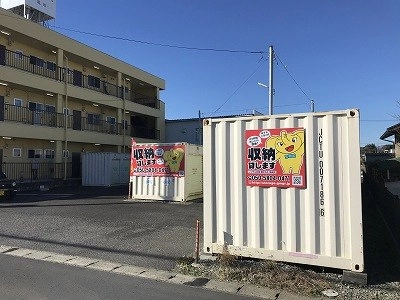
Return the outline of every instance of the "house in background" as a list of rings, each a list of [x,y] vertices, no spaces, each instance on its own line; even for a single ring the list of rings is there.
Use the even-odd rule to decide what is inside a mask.
[[[19,7],[7,10],[0,7],[0,165],[10,178],[31,178],[31,167],[34,162],[39,164],[39,177],[61,178],[80,177],[80,161],[82,152],[106,152],[129,153],[132,136],[138,142],[163,142],[165,134],[165,105],[160,99],[160,91],[165,90],[165,81],[158,77],[65,36],[40,24],[41,17],[37,21],[18,15],[28,10]],[[29,16],[37,15],[31,12]],[[30,13],[33,8],[29,7]]]
[[[171,120],[165,119],[165,142],[168,143],[186,142],[192,144],[202,145],[202,119],[198,118],[193,118],[189,119],[181,119]]]
[[[387,128],[385,132],[380,138],[382,140],[392,143],[394,143],[394,153],[396,158],[400,157],[400,123],[399,123]],[[393,136],[394,138],[394,142],[386,139]]]
[[[236,115],[224,116],[217,116],[198,118],[181,119],[169,120],[165,120],[165,142],[168,143],[186,142],[192,144],[202,145],[203,143],[202,134],[203,136],[203,119],[210,118],[230,118],[252,116],[259,116],[264,114],[254,110],[249,114]]]

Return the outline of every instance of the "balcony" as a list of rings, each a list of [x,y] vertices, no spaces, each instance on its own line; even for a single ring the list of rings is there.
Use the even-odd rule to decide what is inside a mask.
[[[119,123],[112,123],[102,120],[101,120],[73,115],[66,115],[59,113],[46,111],[42,110],[30,109],[26,107],[4,104],[4,116],[0,116],[0,120],[9,121],[26,124],[37,126],[42,126],[60,128],[65,128],[65,123],[67,128],[68,129],[95,132],[114,135],[125,135],[133,137],[160,140],[160,131],[155,128],[144,127],[127,124]]]
[[[160,100],[155,97],[150,97],[139,93],[133,90],[125,89],[125,96],[123,87],[112,84],[93,75],[83,75],[81,71],[68,69],[58,66],[55,62],[47,61],[31,55],[29,56],[24,55],[20,52],[11,51],[0,47],[0,51],[5,51],[4,56],[4,61],[0,62],[0,65],[3,65],[21,70],[40,76],[63,82],[79,87],[92,90],[118,98],[127,100],[138,104],[157,109],[160,109]],[[0,52],[0,57],[2,56]]]

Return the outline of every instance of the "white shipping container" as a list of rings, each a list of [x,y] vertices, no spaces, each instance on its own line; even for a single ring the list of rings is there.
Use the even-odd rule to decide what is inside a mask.
[[[157,200],[174,201],[188,201],[201,198],[203,197],[203,150],[202,146],[185,143],[160,143],[158,144],[136,144],[140,147],[150,147],[155,149],[158,147],[166,149],[176,147],[182,147],[184,150],[184,166],[183,164],[184,176],[165,176],[150,174],[146,175],[146,174],[130,177],[131,191],[131,199]]]
[[[356,108],[344,111],[222,119],[207,119],[203,121],[204,139],[204,254],[217,254],[227,250],[233,255],[329,267],[360,272],[364,271],[360,166],[359,131],[359,112]],[[280,131],[282,139],[290,136],[290,132],[293,128],[303,131],[303,163],[304,177],[290,174],[293,182],[285,182],[286,176],[274,176],[274,169],[279,164],[284,169],[284,163],[278,159],[279,147],[284,144],[277,140],[271,160],[266,164],[254,164],[250,159],[268,157],[270,147],[267,142],[259,144],[265,136],[266,142],[279,137],[274,135],[274,131]],[[276,184],[270,187],[246,184],[250,179],[265,180],[264,184]],[[259,136],[249,136],[255,130],[260,132]],[[259,147],[260,151],[252,149],[253,143]],[[292,165],[291,173],[297,168]],[[291,186],[279,186],[285,183]],[[292,150],[293,146],[284,149]],[[288,158],[296,156],[292,153]],[[250,171],[256,175],[248,175]],[[292,187],[297,183],[300,187]]]
[[[107,186],[129,184],[130,155],[131,154],[106,152],[84,152],[82,155],[82,186]]]

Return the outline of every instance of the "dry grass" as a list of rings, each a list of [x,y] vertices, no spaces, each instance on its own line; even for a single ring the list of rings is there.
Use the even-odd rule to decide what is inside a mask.
[[[227,251],[223,251],[217,258],[216,261],[202,261],[198,266],[192,266],[192,262],[187,259],[183,259],[179,260],[175,270],[181,273],[210,278],[223,281],[235,281],[259,286],[288,291],[294,293],[312,296],[320,296],[322,291],[333,287],[340,279],[334,276],[328,280],[326,276],[300,267],[272,261],[241,260],[231,254]]]

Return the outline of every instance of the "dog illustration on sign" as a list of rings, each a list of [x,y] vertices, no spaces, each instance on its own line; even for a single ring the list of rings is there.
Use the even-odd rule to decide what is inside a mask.
[[[180,168],[180,165],[184,157],[184,149],[180,148],[171,148],[171,150],[165,151],[163,155],[164,160],[165,162],[165,166],[169,167],[171,172],[175,173],[179,172]]]
[[[304,147],[304,129],[300,129],[289,133],[285,130],[281,131],[280,135],[273,136],[269,137],[265,144],[267,149],[272,148],[276,150],[275,158],[279,163],[281,167],[284,174],[299,174],[303,163]]]

